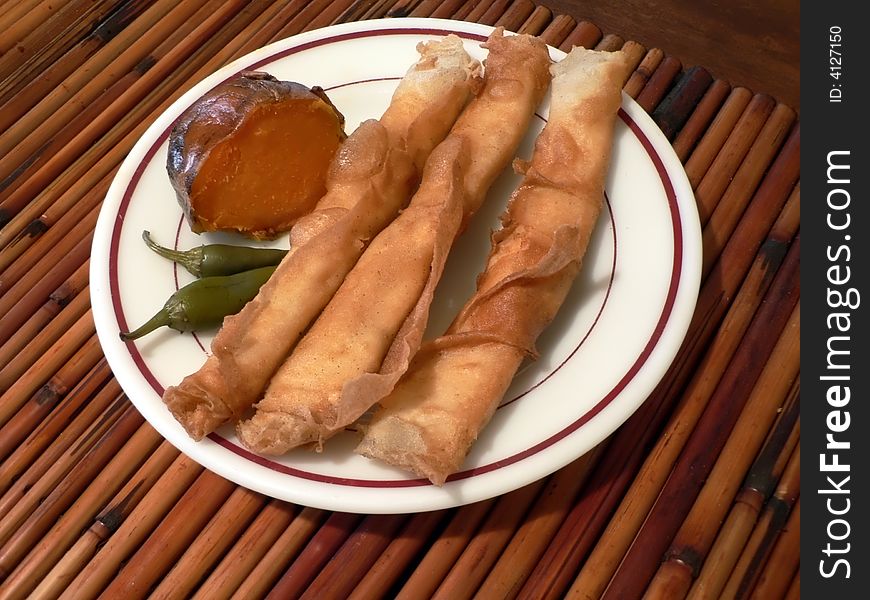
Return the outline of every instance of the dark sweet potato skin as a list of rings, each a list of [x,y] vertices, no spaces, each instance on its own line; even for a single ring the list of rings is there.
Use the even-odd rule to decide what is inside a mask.
[[[299,83],[279,80],[266,72],[246,71],[220,84],[201,97],[179,116],[170,132],[167,162],[167,171],[178,201],[192,230],[197,233],[205,231],[191,202],[191,189],[200,167],[208,157],[212,149],[237,131],[254,108],[269,103],[275,103],[294,98],[306,98],[323,100],[334,112],[340,124],[343,139],[344,117],[319,87],[309,88]],[[260,238],[257,232],[243,232]]]

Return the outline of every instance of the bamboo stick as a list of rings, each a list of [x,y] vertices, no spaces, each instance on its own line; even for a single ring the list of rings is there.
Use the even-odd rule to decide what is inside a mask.
[[[629,40],[622,46],[621,51],[626,55],[628,64],[631,65],[631,74],[628,75],[626,81],[623,82],[623,91],[627,91],[627,85],[634,71],[638,69],[647,53],[647,49],[639,43]]]
[[[330,514],[322,510],[307,507],[302,509],[267,552],[241,584],[232,596],[233,600],[243,600],[254,597],[265,597],[290,562],[294,560],[319,529]]]
[[[115,166],[148,124],[142,116],[152,109],[154,102],[159,101],[171,90],[178,96],[184,90],[179,90],[180,82],[196,64],[189,61],[180,68],[174,70],[170,76],[160,84],[155,92],[151,92],[144,103],[136,106],[129,114],[125,113],[119,125],[114,128],[96,144],[103,148],[91,147],[74,165],[82,165],[77,169],[79,173],[71,174],[67,179],[77,182],[76,176],[93,165],[98,156],[98,164],[105,165],[97,172],[87,174],[91,182],[104,176]],[[65,153],[55,154],[3,202],[8,211],[16,210],[61,170],[69,162],[69,148],[65,147]],[[119,152],[111,154],[107,159],[102,156],[105,149],[110,148],[118,138],[133,125],[138,125],[138,131],[133,135],[129,135],[124,139],[129,142]],[[213,46],[222,43],[220,36],[216,36],[205,46]],[[38,199],[43,206],[51,200],[43,194]],[[28,217],[33,218],[38,206],[29,211]],[[93,157],[82,164],[83,159],[88,156]],[[56,188],[52,195],[57,196]],[[167,47],[165,42],[161,47]],[[181,34],[175,33],[176,38]],[[246,14],[251,12],[241,11]],[[206,11],[207,7],[201,10]]]
[[[755,140],[711,215],[703,232],[704,270],[708,272],[711,264],[729,238],[746,206],[793,124],[796,116],[793,110],[780,103],[774,110]]]
[[[141,134],[150,119],[164,109],[172,101],[185,90],[177,89],[181,84],[170,78],[157,89],[173,89],[173,95],[165,101],[145,119],[141,114],[145,109],[150,110],[151,106],[138,107],[130,114],[126,116],[122,123],[136,124],[135,128],[126,135],[123,140],[116,145],[106,157],[101,153],[110,147],[117,135],[104,137],[97,145],[86,152],[83,158],[93,156],[102,167],[92,168],[94,161],[80,159],[63,175],[73,186],[60,197],[64,202],[59,201],[50,206],[49,211],[53,209],[62,215],[81,195],[81,190],[101,176],[103,181],[85,196],[100,199],[105,193],[103,186],[107,187],[113,175],[115,166],[126,151]],[[238,44],[226,42],[217,36],[203,48],[221,45],[221,49],[193,78],[203,76],[230,58],[230,54],[235,51]],[[19,215],[22,219],[15,228],[16,232],[45,205],[50,203],[57,194],[57,190],[65,188],[59,180],[49,190],[56,190],[51,194],[42,193],[37,200],[40,204],[31,206]],[[27,195],[25,188],[37,178],[49,167],[54,159],[50,159],[49,163],[17,190],[19,199],[26,199]],[[258,22],[253,23],[250,31],[244,32],[236,38],[243,37],[255,30],[261,28],[264,22],[263,16],[269,17],[273,15],[267,14],[261,16]],[[189,68],[184,68],[172,74],[175,78],[187,76]],[[15,233],[8,230],[14,225],[10,223],[0,234],[0,238]],[[90,178],[88,182],[83,182],[80,177]],[[161,97],[159,93],[155,93],[151,95]],[[264,32],[270,34],[274,29]],[[7,199],[12,202],[13,197]]]
[[[0,425],[5,425],[39,388],[46,383],[55,372],[82,347],[82,352],[87,352],[91,349],[85,344],[94,334],[94,327],[92,315],[89,310],[69,328],[48,351],[38,358],[31,367],[0,396]]]
[[[800,600],[800,571],[799,567],[793,578],[789,588],[786,593],[784,600]]]
[[[666,56],[658,67],[653,73],[642,90],[638,95],[636,100],[641,107],[648,113],[652,114],[655,108],[662,100],[670,89],[673,82],[682,69],[682,63],[677,59],[670,56]]]
[[[757,190],[750,204],[744,212],[727,245],[705,279],[717,278],[723,282],[723,288],[734,289],[745,273],[744,265],[748,266],[747,258],[758,248],[764,234],[774,221],[775,216],[790,195],[799,196],[799,187],[795,187],[799,173],[800,141],[800,133],[798,125],[792,131],[782,149]]]
[[[618,50],[624,45],[625,41],[622,37],[612,33],[608,33],[595,45],[595,50],[611,52]]]
[[[81,197],[64,194],[55,202],[48,204],[51,198],[49,194],[36,198],[14,217],[7,224],[0,233],[0,243],[6,242],[0,252],[0,274],[8,270],[22,272],[20,267],[13,268],[13,263],[32,265],[53,248],[64,238],[75,232],[84,233],[82,222],[89,224],[94,221],[92,214],[98,214],[98,207],[105,196],[114,175],[113,169]],[[30,217],[39,212],[35,219]]]
[[[124,5],[98,25],[80,42],[75,47],[52,63],[35,77],[26,82],[12,95],[0,102],[0,129],[6,129],[36,105],[54,89],[59,86],[78,69],[85,68],[91,58],[102,48],[111,43],[114,38],[129,27],[144,32],[147,28],[142,25],[153,23],[160,15],[161,6],[169,7],[168,3],[157,3],[149,7],[144,0],[135,0]]]
[[[682,397],[676,414],[649,455],[607,529],[579,575],[570,593],[571,598],[593,598],[600,594],[644,519],[670,471],[667,465],[673,465],[719,383],[724,372],[781,263],[790,240],[796,232],[799,223],[791,211],[783,211],[768,238],[765,251],[759,254],[744,281],[708,350]]]
[[[711,170],[714,161],[752,98],[752,93],[744,87],[733,88],[712,122],[706,129],[700,141],[685,161],[686,174],[693,189],[697,188],[705,174]]]
[[[373,9],[378,11],[385,2],[382,0],[354,0],[349,7],[344,10],[336,19],[337,22],[344,23],[358,21],[365,19],[367,14]]]
[[[304,1],[296,0],[284,0],[281,2],[277,2],[270,6],[269,10],[265,11],[252,24],[249,31],[242,32],[237,38],[247,38],[226,62],[245,55],[276,40],[277,33],[293,18],[299,13],[305,5]],[[279,9],[273,12],[275,8]]]
[[[336,512],[331,514],[319,528],[300,553],[270,591],[267,599],[272,600],[298,598],[302,595],[326,563],[348,538],[354,529],[361,521],[363,517],[357,514]]]
[[[541,479],[497,499],[496,503],[477,532],[469,541],[447,575],[438,587],[433,597],[437,599],[470,598],[481,584],[487,573],[511,538],[525,515],[544,487],[546,480]]]
[[[617,445],[612,439],[606,452],[589,477],[584,490],[576,500],[567,515],[518,593],[519,598],[561,598],[578,566],[594,544],[610,513],[610,508],[621,499],[621,492],[631,479],[631,471],[608,471],[609,486],[596,480],[606,463],[615,459],[617,463],[627,463],[632,447],[627,444]]]
[[[152,531],[145,542],[127,561],[123,568],[104,590],[101,597],[114,598],[124,595],[144,595],[170,568],[231,494],[236,485],[208,471],[202,471],[196,480],[176,503],[157,528]],[[140,506],[148,507],[143,501]]]
[[[685,163],[690,154],[694,150],[697,143],[708,129],[712,120],[719,110],[731,90],[730,84],[723,80],[717,79],[712,84],[698,103],[694,108],[689,118],[677,135],[673,142],[673,149],[681,161]]]
[[[575,46],[581,46],[585,48],[595,48],[602,37],[602,31],[595,25],[587,21],[581,21],[576,26],[568,35],[558,48],[568,53]]]
[[[31,107],[41,97],[33,93],[40,88],[46,94],[55,85],[59,84],[70,72],[83,63],[110,38],[113,30],[121,29],[138,16],[147,6],[146,0],[122,0],[104,4],[114,4],[114,6],[98,7],[93,3],[95,10],[77,27],[69,28],[58,35],[47,44],[33,57],[0,83],[0,105],[14,100],[20,95],[24,95],[26,100],[32,100]],[[14,102],[20,107],[26,103]]]
[[[419,2],[419,0],[385,0],[383,9],[371,10],[365,15],[364,19],[397,18],[403,18],[407,16]]]
[[[71,302],[74,297],[89,286],[89,260],[87,260],[62,283],[49,296],[50,301],[61,307]]]
[[[540,36],[545,42],[551,46],[559,48],[568,36],[575,27],[576,23],[574,19],[568,15],[564,14],[559,14],[554,16]]]
[[[771,97],[757,93],[752,99],[736,124],[731,131],[721,149],[716,156],[707,173],[700,181],[695,191],[700,220],[703,227],[706,224],[727,187],[771,113],[775,103]]]
[[[0,246],[7,246],[13,242],[24,243],[26,249],[31,243],[18,238],[40,236],[43,232],[39,223],[46,210],[53,209],[60,212],[73,206],[90,192],[105,197],[105,190],[101,193],[93,189],[103,177],[109,182],[114,175],[114,170],[123,157],[104,150],[112,149],[111,142],[104,137],[81,156],[69,167],[54,179],[52,173],[54,166],[51,159],[29,178],[6,190],[8,194],[0,205]],[[11,252],[4,248],[0,253],[0,267],[5,270],[22,251]],[[139,126],[143,132],[146,124],[140,122]],[[134,136],[129,135],[131,148]]]
[[[197,51],[194,56],[195,60],[189,60],[185,65],[189,65],[184,72],[181,85],[184,91],[203,78],[236,59],[271,42],[279,29],[300,10],[300,3],[292,0],[283,0],[262,8],[261,2],[254,2],[248,5],[241,11],[242,16],[236,16],[225,25],[218,35],[214,36]],[[170,92],[165,106],[174,101],[180,94]],[[151,114],[162,114],[164,104]]]
[[[697,578],[690,589],[688,597],[694,600],[718,598],[732,571],[765,503],[774,491],[789,459],[797,445],[799,433],[799,402],[794,401],[783,412],[765,446],[748,474],[741,491],[738,495],[727,519],[721,528]],[[797,399],[797,394],[790,394],[791,398]]]
[[[87,283],[87,270],[90,261],[87,261],[53,292],[42,306],[34,312],[22,326],[15,331],[12,335],[0,348],[0,362],[4,367],[36,336],[69,304],[73,302],[82,294],[86,297],[89,293]]]
[[[14,231],[9,231],[13,222],[0,232],[0,242],[19,231],[59,196],[64,200],[53,204],[61,211],[77,201],[91,185],[95,185],[98,179],[105,177],[106,185],[113,175],[116,166],[153,118],[186,90],[182,82],[189,78],[191,60],[183,66],[176,71],[151,94],[148,98],[169,96],[156,108],[147,102],[136,106],[115,128],[87,151],[57,180],[44,191],[39,192],[57,169],[61,158],[52,158],[36,173],[11,193],[6,202],[18,207],[28,202],[30,197],[38,194],[37,199],[22,210]],[[235,44],[215,35],[198,54],[210,55],[210,47],[218,53],[189,79],[196,80],[206,75],[229,59],[234,49]],[[118,138],[130,127],[132,128],[119,143]],[[91,192],[102,198],[105,192],[95,190]]]
[[[644,520],[669,473],[668,465],[673,465],[716,388],[727,365],[733,355],[782,260],[788,241],[797,229],[797,219],[785,219],[779,221],[772,231],[768,244],[768,250],[758,255],[708,351],[682,398],[676,414],[649,455],[613,519],[586,563],[570,592],[571,598],[594,598],[603,592],[603,585],[613,572]]]
[[[661,63],[664,58],[664,52],[660,49],[654,48],[647,51],[639,65],[630,76],[623,89],[630,97],[635,98],[640,93],[653,73]]]
[[[301,30],[307,31],[331,24],[347,22],[358,20],[365,18],[365,12],[371,8],[380,9],[380,5],[383,4],[383,0],[346,0],[339,6],[327,5],[317,16],[308,23],[304,24]],[[344,15],[349,15],[348,11],[352,9],[355,4],[362,6],[359,19],[350,18]]]
[[[800,360],[800,312],[797,304],[783,334],[770,356],[738,420],[690,511],[680,526],[667,553],[667,561],[661,565],[648,590],[654,597],[657,584],[667,589],[669,598],[684,598],[713,542],[717,529],[711,528],[710,524],[724,521],[729,507],[743,478],[782,406],[788,399],[789,387],[796,394],[792,384],[797,374]]]
[[[396,0],[379,0],[381,1],[364,14],[361,20],[385,18],[389,16],[389,12],[394,4]]]
[[[499,17],[505,13],[512,0],[486,0],[478,5],[475,9],[468,14],[465,20],[484,24],[494,26]]]
[[[38,391],[32,399],[42,406],[38,409],[33,409],[36,415],[37,422],[32,425],[36,426],[43,416],[47,415],[62,397],[88,372],[102,359],[103,355],[96,336],[91,336],[82,345],[78,351],[74,353],[66,363],[62,365]],[[27,413],[31,413],[29,407]]]
[[[99,206],[94,206],[65,237],[60,238],[53,246],[48,246],[48,242],[36,243],[20,257],[9,265],[3,272],[0,282],[0,303],[5,307],[11,307],[46,278],[48,273],[52,272],[59,263],[55,253],[74,254],[77,258],[76,268],[89,257],[80,246],[83,239],[90,240],[99,210]],[[63,280],[59,280],[51,290],[46,290],[46,297]],[[47,237],[50,242],[54,236]]]
[[[35,107],[15,122],[15,126],[0,133],[0,155],[6,154],[25,140],[29,140],[22,153],[27,156],[37,149],[66,123],[73,116],[85,108],[107,88],[136,66],[141,61],[182,23],[190,18],[201,6],[204,0],[176,3],[172,10],[136,37],[137,31],[130,32],[133,42],[124,50],[125,42],[130,41],[126,35],[116,37],[115,41],[94,56],[82,68],[74,73]],[[115,52],[119,52],[107,65],[104,60]],[[9,172],[3,171],[4,178]]]
[[[5,48],[0,56],[0,80],[11,80],[31,77],[35,73],[61,55],[76,43],[82,34],[102,19],[113,7],[110,1],[96,2],[85,0],[73,0],[60,7],[53,17],[40,23],[31,29],[22,37],[18,36],[19,23],[12,25],[13,32],[10,38],[18,41],[1,44],[7,47],[14,43],[14,50]]]
[[[312,0],[276,34],[276,39],[286,38],[307,30],[325,26],[336,21],[340,16],[351,4],[352,0]]]
[[[211,520],[187,548],[169,572],[150,594],[151,600],[180,598],[187,598],[236,538],[247,527],[268,500],[262,495],[242,487],[236,487],[226,501],[215,514]]]
[[[194,600],[210,600],[216,598],[229,598],[239,587],[247,576],[264,560],[267,553],[274,545],[280,536],[288,527],[299,513],[295,506],[278,500],[272,500],[259,513],[251,524],[246,529],[234,546],[211,572],[203,584],[198,588],[193,596]]]
[[[362,522],[324,567],[301,596],[302,599],[315,600],[329,596],[347,598],[356,586],[362,579],[409,517],[403,514],[367,515]]]
[[[465,0],[423,0],[411,13],[409,16],[416,17],[424,17],[447,18],[452,17]]]
[[[475,21],[470,15],[473,11],[477,10],[484,11],[494,0],[471,0],[462,3],[453,15],[454,19],[458,20]]]
[[[646,458],[645,446],[668,413],[668,403],[672,402],[694,362],[692,356],[700,354],[705,348],[727,304],[722,302],[723,297],[731,298],[745,273],[746,249],[756,250],[760,243],[761,229],[757,228],[758,224],[768,225],[772,219],[769,213],[778,208],[774,203],[766,205],[766,213],[760,209],[743,217],[752,220],[743,231],[744,235],[734,238],[725,270],[702,289],[694,319],[686,339],[668,375],[656,388],[650,398],[627,422],[617,434],[607,453],[593,475],[589,485],[598,494],[584,499],[583,506],[570,513],[552,546],[556,548],[567,547],[567,551],[548,550],[531,576],[522,595],[534,593],[533,597],[559,597],[569,583],[568,579],[592,543],[591,536],[598,541],[597,527],[611,517],[611,504],[620,502],[638,464]],[[594,577],[601,585],[605,585],[634,534],[631,526],[621,525],[611,527],[624,536],[611,541],[619,550],[608,549],[599,542],[598,558],[590,557],[581,576],[582,582],[575,586],[580,590],[590,590],[594,584],[586,578]],[[639,518],[633,525],[639,527],[647,513],[645,507],[632,514]],[[636,497],[629,502],[633,505],[640,500]],[[795,228],[797,219],[788,219]]]
[[[74,323],[80,319],[89,308],[89,296],[87,290],[80,293],[34,336],[24,348],[16,350],[11,359],[7,359],[4,345],[0,350],[0,366],[0,390],[6,390],[42,355],[46,352],[62,333],[72,327]],[[4,456],[4,452],[0,451],[0,456]],[[0,440],[0,448],[4,442]]]
[[[43,535],[29,531],[18,539],[26,540],[33,548],[17,566],[4,584],[16,594],[29,594],[51,569],[54,564],[73,544],[77,534],[97,513],[99,507],[111,497],[143,463],[148,455],[160,444],[161,436],[146,422],[136,430],[122,431],[120,427],[123,420],[119,422],[119,428],[109,434],[119,438],[121,443],[115,444],[116,452],[102,470],[91,469],[83,478],[82,482],[65,495],[63,504],[68,506],[52,528]],[[47,504],[63,486],[59,486],[46,501]],[[60,513],[51,512],[51,519],[56,518]],[[30,519],[31,524],[38,511]]]
[[[70,406],[65,406],[51,414],[42,427],[32,434],[7,457],[0,467],[0,514],[3,514],[18,502],[27,490],[39,480],[49,469],[62,462],[61,458],[77,440],[84,443],[100,434],[95,432],[82,436],[92,426],[104,428],[111,423],[112,415],[117,416],[126,399],[118,399],[121,393],[120,387],[114,379],[109,379],[103,387],[82,406],[83,397],[70,396]],[[115,408],[108,409],[113,403]]]
[[[203,471],[202,467],[181,453],[132,510],[127,514],[126,507],[119,510],[117,504],[110,505],[84,535],[99,538],[90,542],[98,547],[97,553],[74,578],[64,592],[65,597],[76,598],[92,598],[98,596],[117,571],[176,504]]]
[[[100,157],[97,163],[107,165],[100,169],[96,175],[94,175],[95,169],[91,169],[94,160],[84,162],[80,158],[73,166],[80,165],[74,172],[67,171],[64,175],[69,184],[80,183],[79,178],[84,177],[91,177],[90,181],[105,175],[108,171],[114,167],[126,151],[139,136],[147,124],[140,115],[131,113],[127,117],[127,121],[138,124],[138,127],[124,138],[124,143],[120,144],[114,148],[107,161],[103,155],[106,146],[111,147],[111,141],[108,145],[105,138],[96,145],[103,145],[103,148],[93,147],[86,152],[85,156]],[[35,184],[34,179],[36,175],[32,178],[26,181],[24,186],[16,190],[12,195],[18,194],[19,199],[26,200],[27,194],[19,193],[25,191],[29,184],[34,183],[29,187],[33,188],[30,192],[35,193],[39,188]],[[212,70],[221,62],[210,61],[206,68],[199,71],[197,75],[202,75]],[[221,39],[217,38],[211,40],[207,46],[214,46],[223,45],[225,51],[231,45],[225,44]],[[161,88],[174,88],[178,86],[171,80],[161,83]],[[54,196],[56,197],[59,189],[65,189],[65,185],[55,185],[61,182],[56,182],[48,189],[55,189]],[[156,115],[172,100],[174,100],[174,96],[151,114]],[[43,199],[43,205],[48,204],[52,201],[52,198]],[[175,96],[179,95],[185,90],[175,90]],[[34,207],[34,212],[40,210],[38,207]],[[7,232],[4,230],[0,235]],[[6,200],[11,200],[11,197]],[[29,218],[36,218],[32,216]]]
[[[189,59],[164,80],[141,102],[130,111],[104,136],[81,155],[56,180],[50,181],[68,160],[65,156],[51,156],[40,169],[10,193],[4,202],[10,212],[13,208],[19,211],[0,232],[0,246],[10,239],[46,210],[45,218],[50,217],[52,212],[62,216],[83,197],[89,203],[104,196],[117,166],[152,121],[195,82],[245,51],[261,46],[265,40],[253,34],[260,28],[268,35],[274,33],[273,22],[267,30],[263,25],[263,16],[270,17],[272,13],[266,13],[249,25],[247,29],[229,40],[223,35],[215,35]],[[232,35],[240,24],[244,24],[245,18],[232,20],[228,35]],[[243,43],[247,38],[255,42],[254,47],[246,49]],[[250,5],[244,12],[248,14],[259,5]],[[3,265],[3,253],[0,251],[0,265]],[[281,22],[276,15],[275,23]]]
[[[387,597],[389,592],[400,578],[402,574],[419,555],[440,523],[445,519],[449,511],[439,510],[414,514],[402,529],[379,555],[376,561],[348,597],[349,600],[363,600]]]
[[[551,43],[545,39],[542,35],[549,25],[553,18],[552,12],[547,8],[543,6],[534,6],[532,12],[521,25],[517,31],[520,34],[524,34],[541,36],[547,44]]]
[[[607,441],[605,441],[551,477],[541,497],[536,502],[510,542],[486,577],[475,597],[480,598],[515,598],[572,506],[576,497],[602,453],[606,452]]]
[[[410,16],[411,12],[420,4],[421,0],[397,0],[388,12],[386,16],[392,18],[400,18]]]
[[[36,352],[37,356],[60,335],[60,330],[64,329],[84,313],[88,305],[88,293],[86,289],[81,289],[70,298],[58,300],[50,296],[4,344],[0,345],[0,374],[7,369],[18,370],[18,365],[24,365],[25,371],[32,363],[19,356],[25,347],[40,347]],[[55,325],[55,320],[66,324],[61,327]]]
[[[796,240],[790,249],[785,261],[776,276],[704,411],[687,440],[679,459],[628,551],[615,573],[603,598],[617,598],[641,593],[653,574],[665,549],[682,521],[710,469],[713,460],[721,450],[753,386],[761,374],[765,359],[769,357],[797,301],[798,290],[799,244]]]
[[[799,404],[797,401],[794,406],[789,408],[794,412],[792,426],[786,441],[771,468],[769,477],[773,479],[770,485],[770,489],[764,488],[768,495],[773,492],[773,487],[776,483],[784,471],[793,452],[798,447],[800,438],[799,409]],[[757,488],[759,484],[751,479],[749,484]],[[799,394],[795,399],[799,401]]]
[[[140,66],[117,81],[98,96],[86,107],[53,132],[49,142],[42,142],[37,149],[27,140],[23,141],[5,157],[0,159],[0,175],[4,176],[16,169],[15,178],[25,179],[40,168],[51,157],[55,176],[71,164],[85,150],[108,131],[134,107],[148,96],[155,84],[171,76],[185,60],[189,58],[199,46],[218,32],[234,14],[245,14],[243,7],[245,3],[260,4],[260,0],[227,0],[220,8],[216,9],[206,4],[159,45]],[[15,211],[15,207],[4,205],[6,209]],[[28,165],[23,169],[17,169],[22,164]]]
[[[0,47],[0,52],[6,52],[22,37],[13,30],[13,24],[23,31],[28,31],[34,27],[33,23],[38,23],[46,20],[64,3],[51,0],[18,0],[4,4],[0,12],[0,31],[7,32]],[[20,21],[25,21],[20,25],[16,25]]]
[[[62,479],[51,490],[28,515],[5,541],[0,551],[0,573],[5,575],[13,572],[16,565],[37,542],[53,523],[72,503],[99,471],[118,451],[124,443],[143,423],[143,417],[129,404],[115,423],[97,440],[80,462],[76,463]],[[34,490],[30,490],[26,496],[31,496]]]
[[[14,0],[0,0],[0,10],[7,9]]]
[[[98,547],[135,507],[178,456],[179,452],[170,444],[164,441],[149,455],[143,464],[97,515],[93,524],[78,537],[73,544],[56,563],[31,594],[31,598],[42,600],[52,600],[60,596],[74,578],[97,552]]]
[[[496,11],[495,4],[488,13],[483,16],[481,22],[499,27],[503,27],[508,31],[519,32],[522,26],[531,16],[535,9],[534,3],[530,0],[515,0],[502,11]]]
[[[0,311],[5,315],[0,327],[0,344],[5,343],[11,336],[48,298],[53,291],[88,259],[93,232],[91,231],[82,238],[77,240],[73,237],[69,243],[65,240],[58,245],[57,254],[45,256],[29,271],[9,288],[9,291],[0,298]]]
[[[695,66],[686,71],[664,99],[657,105],[652,113],[653,119],[669,140],[673,140],[676,132],[680,130],[713,81],[712,77],[706,69]]]
[[[727,306],[727,302],[736,292],[763,237],[775,219],[787,192],[782,186],[785,179],[779,176],[777,167],[766,179],[769,185],[763,187],[741,221],[741,225],[726,248],[721,261],[702,289],[695,315],[685,341],[668,374],[656,388],[650,398],[623,426],[611,443],[610,450],[596,469],[589,484],[597,495],[588,497],[569,514],[551,546],[555,549],[545,553],[522,592],[530,597],[560,597],[571,573],[579,564],[586,550],[592,543],[583,532],[596,532],[599,524],[610,518],[610,502],[619,502],[637,466],[646,456],[644,448],[669,411],[669,404],[683,385],[695,360],[705,348]],[[790,164],[791,156],[787,153],[778,163]],[[799,137],[794,133],[791,139],[792,148],[797,146]],[[783,220],[797,229],[797,218]],[[627,543],[634,537],[629,532]],[[792,215],[795,210],[784,210]],[[788,206],[797,206],[796,200]]]
[[[102,359],[102,353],[95,337],[92,337],[63,365],[59,369],[39,391],[14,414],[3,428],[5,438],[0,449],[0,456],[5,457],[8,452],[29,435],[46,417],[65,394],[89,371]]]
[[[722,598],[733,598],[741,596],[750,591],[768,560],[772,547],[781,531],[786,524],[790,514],[798,501],[800,482],[800,470],[799,466],[800,452],[799,446],[793,453],[775,493],[767,503],[765,509],[744,548],[721,594]]]
[[[42,443],[48,444],[59,433],[58,429],[47,429],[45,425],[47,421],[52,423],[54,427],[62,427],[67,423],[50,419],[54,412],[49,409],[42,412],[39,403],[32,400],[25,408],[18,412],[0,432],[0,458],[5,458],[16,451],[21,445],[23,437],[15,434],[18,429],[26,430],[28,440],[35,435],[42,437]],[[77,409],[83,402],[89,398],[103,385],[110,375],[106,362],[102,360],[81,377],[78,378],[74,388],[62,400],[56,410],[69,419],[69,411]],[[33,426],[18,425],[19,420],[30,418],[29,414],[40,414],[40,418],[36,421],[36,430],[32,432]],[[30,404],[35,405],[31,409]]]
[[[21,233],[32,220],[37,219],[40,231],[46,220],[51,222],[51,211],[64,217],[83,195],[90,206],[103,197],[117,165],[150,122],[187,89],[184,83],[188,78],[195,80],[206,75],[238,53],[238,48],[247,36],[260,29],[273,13],[267,12],[260,16],[252,27],[229,41],[216,34],[189,60],[158,85],[155,91],[149,93],[145,100],[126,113],[112,129],[78,158],[60,177],[46,189],[41,191],[72,159],[70,147],[64,146],[64,152],[51,155],[40,168],[12,191],[3,202],[4,212],[9,222],[0,233],[0,246]],[[226,35],[231,36],[248,20],[237,17]],[[7,249],[0,253],[0,268],[4,267],[10,260]],[[260,4],[254,3],[241,12],[251,17]],[[213,51],[217,53],[191,77],[191,71],[200,65],[203,59],[212,55]],[[44,218],[36,219],[43,209],[48,211]],[[271,35],[275,31],[271,27],[264,32]],[[255,41],[257,47],[263,43],[262,38]],[[24,248],[30,243],[23,239]],[[87,192],[89,185],[96,186]],[[22,250],[12,249],[18,254]]]
[[[0,499],[0,516],[0,545],[5,544],[26,520],[38,507],[41,500],[49,495],[102,438],[125,414],[130,405],[122,395],[114,399],[80,435],[72,440],[75,444],[58,451],[51,447],[46,454],[55,458],[50,462],[42,457],[34,463],[33,467],[27,470],[9,488]]]
[[[795,503],[788,520],[774,546],[767,561],[770,567],[759,571],[757,582],[748,597],[755,599],[784,598],[798,569],[800,554],[800,498]]]
[[[430,545],[428,550],[396,596],[396,600],[409,600],[421,597],[430,598],[477,531],[484,518],[496,502],[494,498],[461,507],[455,511],[445,529]]]

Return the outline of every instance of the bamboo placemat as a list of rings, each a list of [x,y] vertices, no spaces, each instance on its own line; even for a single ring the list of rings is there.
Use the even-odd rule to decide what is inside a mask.
[[[0,598],[36,597],[271,598],[608,598],[799,597],[799,518],[799,129],[794,111],[767,96],[714,79],[701,67],[685,68],[674,58],[525,0],[222,0],[113,0],[0,0],[0,258]],[[637,68],[624,86],[672,140],[695,191],[703,225],[704,277],[694,321],[672,368],[639,411],[605,442],[561,471],[505,496],[459,508],[411,515],[353,515],[296,506],[251,492],[208,472],[162,440],[128,401],[107,366],[95,335],[88,294],[88,254],[99,205],[120,162],[150,122],[192,84],[225,63],[271,41],[332,23],[382,17],[433,16],[481,22],[539,35],[552,46],[628,50]]]

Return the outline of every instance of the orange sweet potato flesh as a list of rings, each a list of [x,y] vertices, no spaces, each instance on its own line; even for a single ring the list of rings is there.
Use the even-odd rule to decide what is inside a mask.
[[[321,90],[292,82],[282,82],[265,73],[245,72],[213,89],[182,114],[171,132],[167,167],[176,195],[193,231],[236,231],[253,238],[268,239],[288,230],[301,217],[309,213],[325,191],[325,181],[330,162],[344,137],[343,118]]]

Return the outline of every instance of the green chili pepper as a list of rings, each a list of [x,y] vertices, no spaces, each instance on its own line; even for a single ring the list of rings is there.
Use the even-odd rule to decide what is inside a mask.
[[[178,251],[163,247],[152,240],[148,231],[143,231],[142,236],[147,246],[159,255],[178,263],[196,277],[224,276],[269,266],[277,265],[286,254],[287,250],[255,248],[222,244],[215,244],[205,245],[185,251]]]
[[[275,265],[226,276],[210,277],[199,279],[177,290],[169,299],[157,314],[136,330],[127,333],[121,332],[120,336],[123,341],[135,340],[164,325],[181,332],[195,331],[219,326],[225,316],[237,313],[253,298],[275,270]]]

